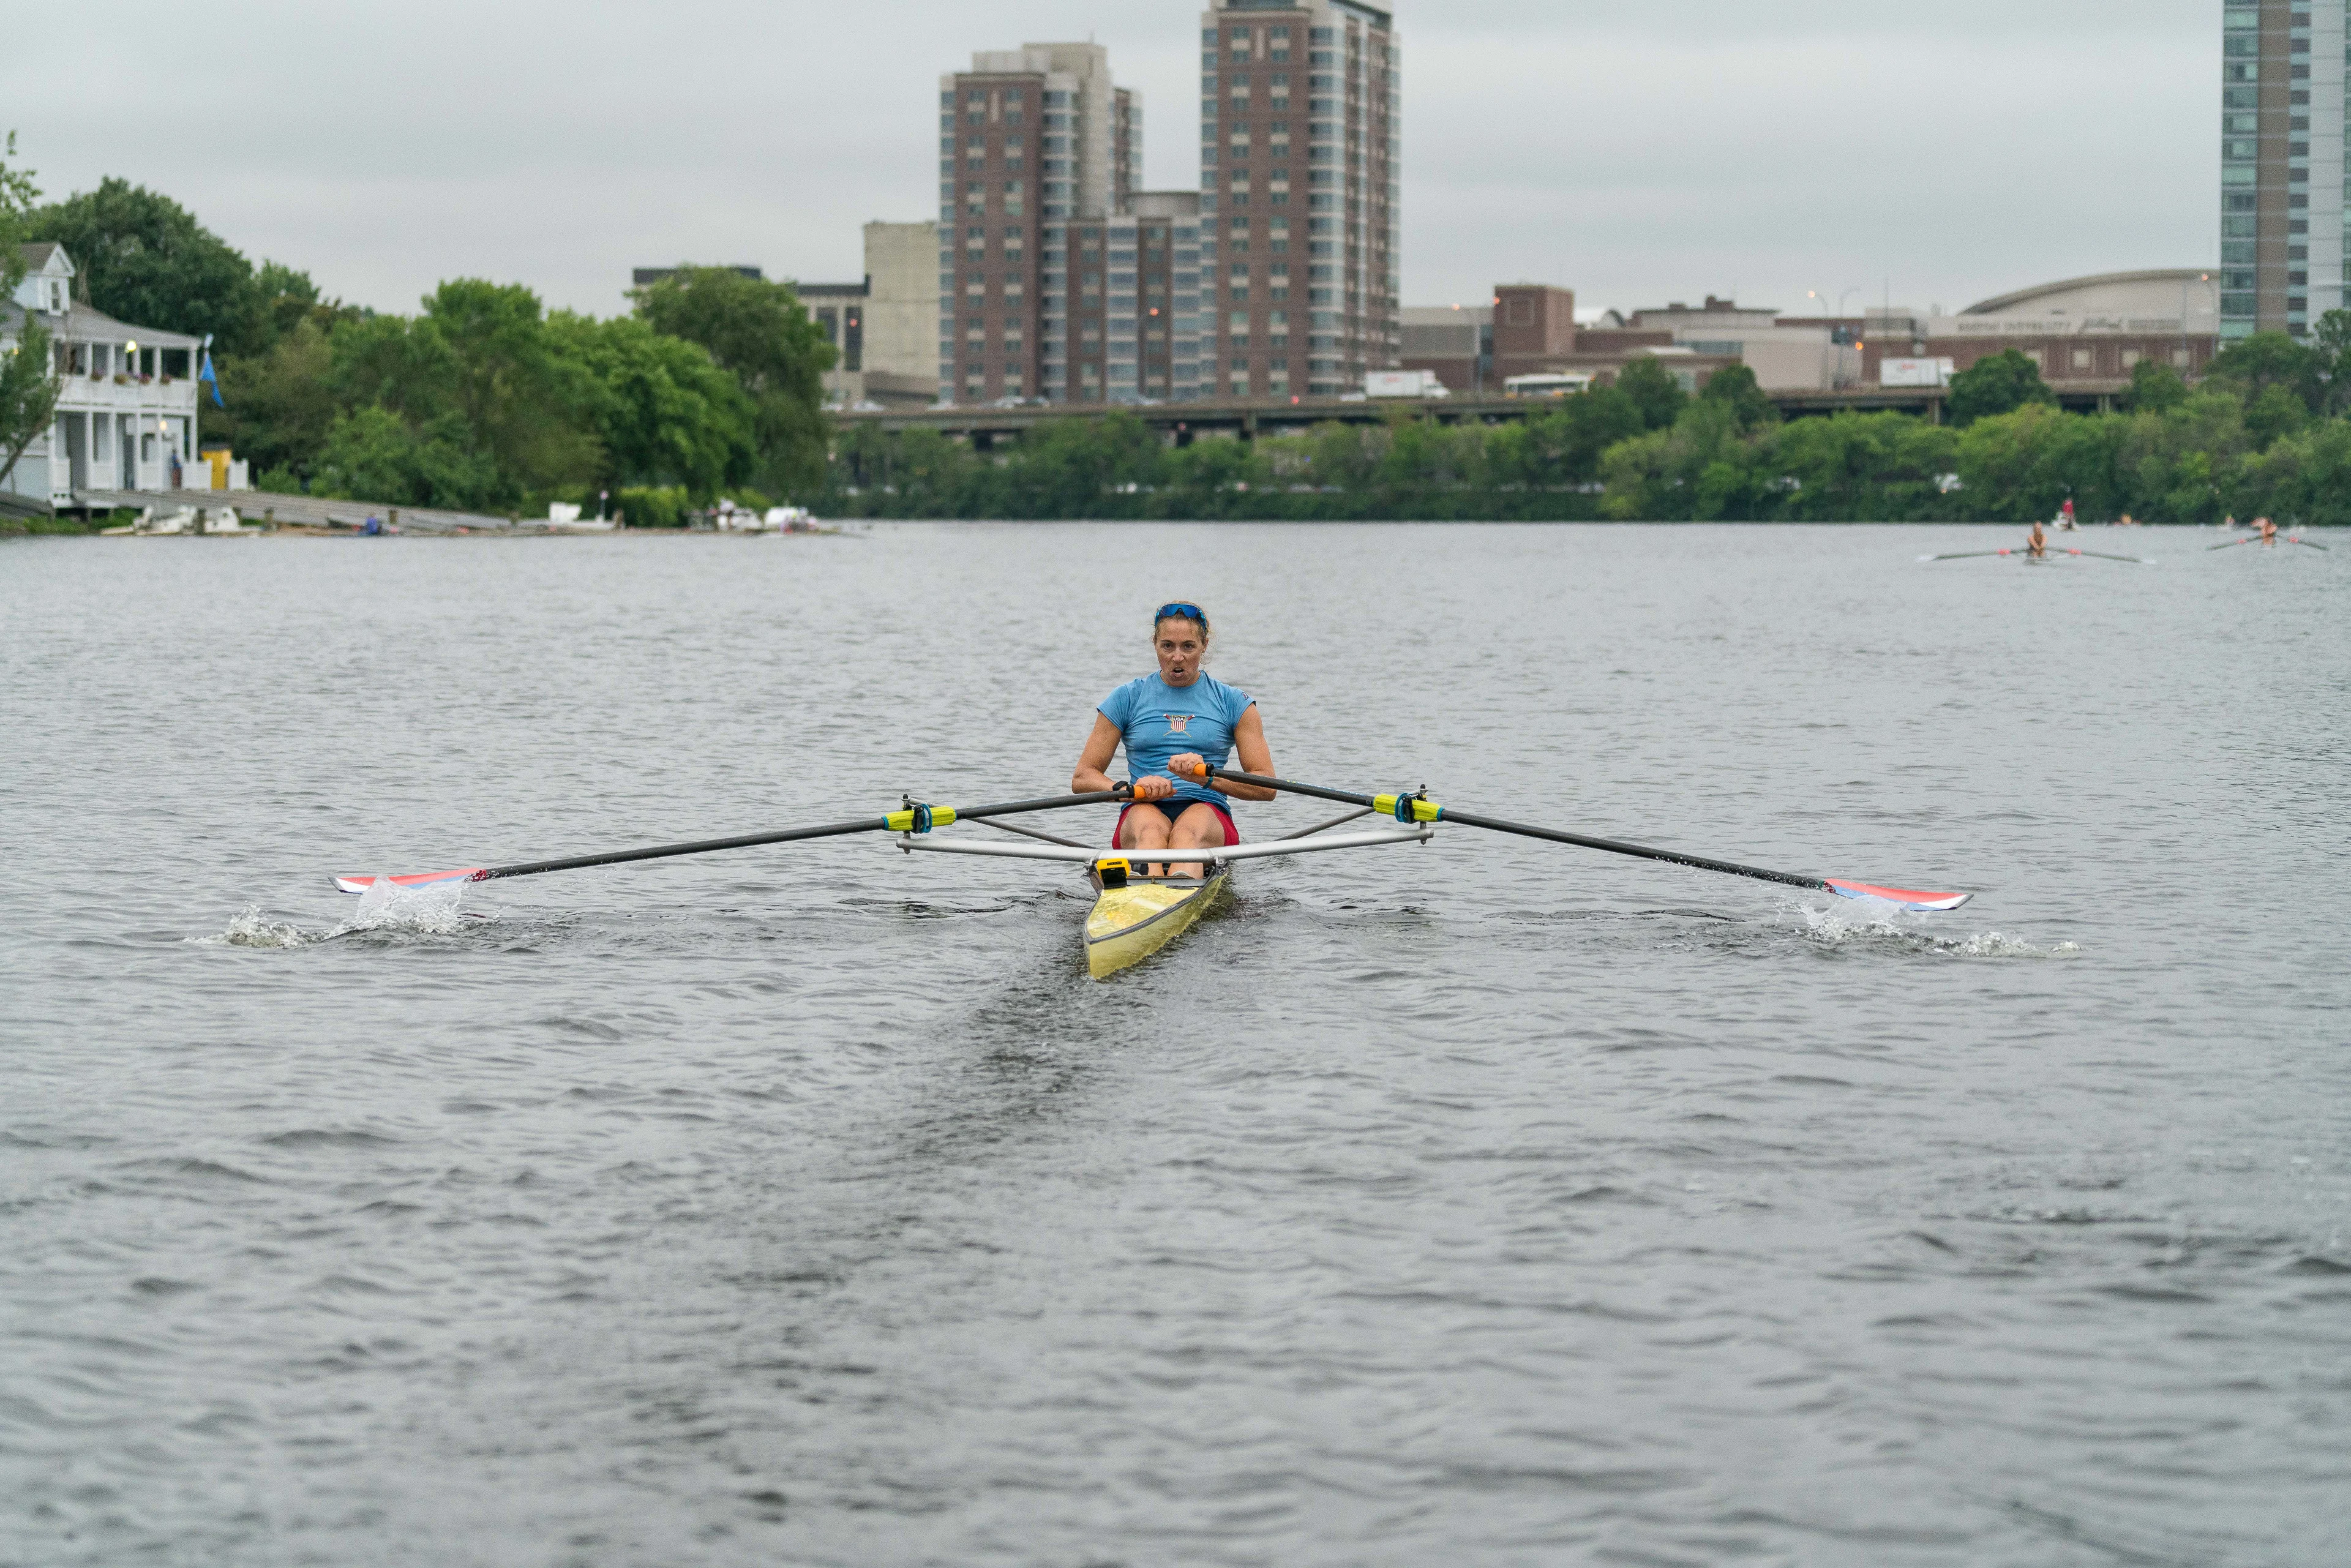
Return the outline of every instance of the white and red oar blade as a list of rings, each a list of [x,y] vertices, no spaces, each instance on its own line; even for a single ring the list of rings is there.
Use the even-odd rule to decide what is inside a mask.
[[[400,890],[454,883],[468,883],[480,879],[482,873],[480,868],[464,868],[434,873],[386,877],[366,876],[337,876],[333,880],[338,890],[347,894],[364,894],[381,882]]]
[[[1832,893],[1849,899],[1877,899],[1896,904],[1912,911],[1929,912],[1956,910],[1969,901],[1973,894],[1906,890],[1837,879],[1826,879],[1823,885]]]

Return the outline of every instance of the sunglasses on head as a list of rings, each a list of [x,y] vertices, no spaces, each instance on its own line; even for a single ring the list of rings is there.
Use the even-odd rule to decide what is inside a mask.
[[[1180,618],[1191,620],[1205,629],[1208,622],[1204,612],[1197,605],[1186,602],[1172,602],[1163,605],[1155,613],[1154,619],[1155,629],[1158,623],[1171,618]]]

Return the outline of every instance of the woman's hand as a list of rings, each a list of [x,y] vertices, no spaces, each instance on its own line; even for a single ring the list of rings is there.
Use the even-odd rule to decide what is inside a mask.
[[[1176,785],[1166,777],[1155,775],[1134,781],[1133,794],[1136,800],[1149,801],[1168,799],[1176,793]]]
[[[1205,776],[1207,765],[1204,758],[1198,754],[1184,754],[1172,758],[1168,765],[1171,772],[1181,778],[1196,782],[1207,782]]]

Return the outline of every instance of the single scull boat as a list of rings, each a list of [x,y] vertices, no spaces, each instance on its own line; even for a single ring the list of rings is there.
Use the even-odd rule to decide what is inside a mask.
[[[333,885],[348,894],[365,894],[384,884],[401,890],[484,882],[560,871],[855,834],[889,832],[902,853],[932,852],[1042,861],[1081,866],[1095,896],[1082,933],[1089,973],[1100,980],[1142,962],[1193,928],[1224,895],[1233,865],[1249,860],[1429,842],[1440,823],[1449,823],[1829,893],[1844,898],[1879,900],[1917,912],[1956,910],[1972,895],[1917,891],[1771,870],[1455,810],[1426,799],[1426,792],[1373,796],[1218,768],[1203,768],[1199,776],[1332,800],[1354,808],[1345,815],[1286,838],[1259,843],[1147,852],[1102,850],[1000,821],[1016,815],[1132,800],[1128,788],[958,810],[906,801],[902,810],[872,818],[820,826],[490,868],[475,867],[402,876],[337,876]],[[939,831],[959,822],[980,823],[1032,841],[1018,845],[943,834]],[[1345,833],[1332,831],[1370,815],[1391,819],[1376,828]],[[1198,867],[1196,874],[1179,874],[1178,868]]]

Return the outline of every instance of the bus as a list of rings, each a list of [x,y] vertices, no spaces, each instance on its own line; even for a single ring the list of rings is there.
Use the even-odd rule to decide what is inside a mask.
[[[1505,396],[1511,398],[1558,398],[1588,392],[1593,386],[1594,378],[1591,373],[1545,372],[1507,378],[1504,387]]]

